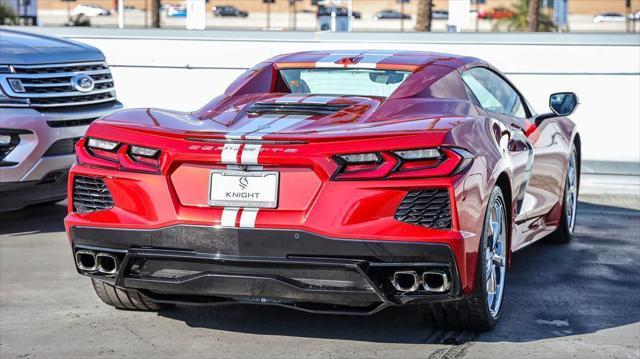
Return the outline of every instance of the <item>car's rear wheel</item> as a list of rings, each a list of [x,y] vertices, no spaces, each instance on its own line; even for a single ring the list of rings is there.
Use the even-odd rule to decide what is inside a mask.
[[[492,329],[496,324],[499,318],[506,281],[506,268],[508,243],[507,208],[500,188],[496,186],[492,192],[485,216],[484,228],[479,247],[477,266],[476,289],[473,295],[465,299],[449,302],[424,304],[421,308],[425,321],[429,324],[441,328],[468,331],[483,331]]]
[[[92,279],[92,283],[97,296],[106,304],[121,309],[143,311],[155,311],[160,310],[166,307],[166,305],[159,304],[152,301],[147,297],[139,292],[118,288],[103,281]]]
[[[571,155],[569,159],[565,183],[565,187],[562,204],[562,213],[558,229],[548,237],[548,241],[555,243],[569,243],[573,237],[575,228],[577,209],[579,182],[579,175],[578,156],[576,146],[572,145]]]

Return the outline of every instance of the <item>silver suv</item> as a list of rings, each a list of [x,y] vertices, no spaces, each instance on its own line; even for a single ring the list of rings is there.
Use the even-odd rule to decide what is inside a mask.
[[[57,201],[66,197],[66,182],[68,170],[75,160],[74,144],[85,132],[89,124],[95,119],[119,110],[122,106],[116,99],[113,80],[104,56],[99,50],[89,45],[62,39],[5,29],[0,29],[0,212],[18,209],[30,204]]]

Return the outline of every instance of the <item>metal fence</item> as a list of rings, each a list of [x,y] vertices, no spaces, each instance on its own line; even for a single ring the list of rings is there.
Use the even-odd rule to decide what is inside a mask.
[[[418,8],[424,0],[348,0],[320,1],[321,7],[316,0],[276,0],[272,3],[267,3],[263,0],[207,0],[205,5],[204,26],[208,29],[222,29],[323,31],[415,31]],[[21,16],[20,24],[37,23],[44,26],[73,26],[118,27],[119,21],[127,28],[151,27],[151,0],[123,0],[122,12],[118,13],[118,0],[0,0],[3,4]],[[540,31],[596,32],[628,32],[640,30],[640,0],[538,0],[540,4]],[[527,18],[527,0],[432,0],[432,31],[494,32],[526,30]],[[165,28],[185,28],[187,20],[185,3],[178,0],[161,0],[160,25]],[[459,16],[455,28],[451,27],[450,8],[461,3],[467,3],[468,14],[461,23]]]

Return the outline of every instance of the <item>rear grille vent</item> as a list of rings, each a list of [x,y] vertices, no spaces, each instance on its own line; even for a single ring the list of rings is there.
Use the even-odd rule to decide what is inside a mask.
[[[90,212],[112,208],[114,207],[112,196],[105,183],[102,179],[82,176],[74,176],[73,195],[73,205],[76,212]]]
[[[321,104],[289,103],[255,102],[257,103],[252,104],[248,112],[251,113],[272,113],[295,114],[312,114],[327,115],[335,113],[350,106],[349,104]]]
[[[397,220],[430,228],[439,229],[450,229],[452,224],[449,194],[447,190],[443,189],[436,189],[432,190],[428,190],[412,191],[407,194],[396,211],[395,218]]]

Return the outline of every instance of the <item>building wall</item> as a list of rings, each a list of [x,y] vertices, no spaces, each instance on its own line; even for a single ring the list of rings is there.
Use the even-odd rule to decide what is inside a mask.
[[[569,0],[569,10],[571,14],[583,14],[592,15],[597,13],[609,11],[625,13],[625,0]],[[363,13],[372,14],[383,9],[400,9],[400,4],[395,0],[353,0],[353,9]],[[207,5],[208,9],[216,5],[234,5],[243,10],[251,12],[266,12],[266,5],[260,0],[210,0]],[[68,4],[73,8],[79,3],[96,4],[108,9],[116,9],[116,0],[79,0]],[[67,4],[59,0],[38,0],[38,7],[43,10],[52,9],[66,9]],[[510,7],[518,0],[486,0],[486,4],[482,4],[479,8]],[[271,4],[271,11],[285,13],[291,11],[287,0],[276,0],[275,4]],[[134,6],[139,9],[150,7],[151,0],[125,0],[125,4]],[[316,10],[309,0],[299,1],[296,6],[298,10]],[[405,13],[416,14],[418,0],[411,0],[405,6]],[[434,9],[447,9],[449,0],[434,0]],[[640,0],[632,0],[632,11],[640,10]],[[170,4],[181,2],[178,0],[163,0],[162,3]],[[464,0],[450,0],[454,1],[466,1]]]

